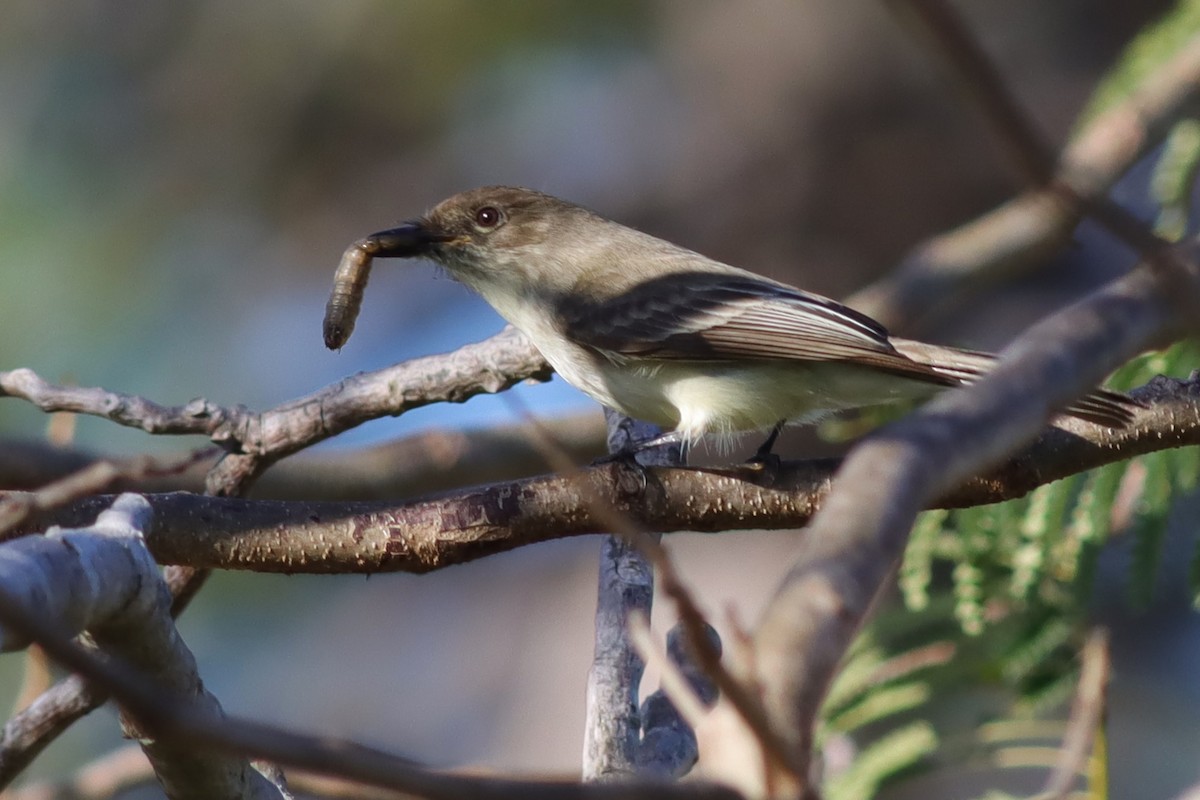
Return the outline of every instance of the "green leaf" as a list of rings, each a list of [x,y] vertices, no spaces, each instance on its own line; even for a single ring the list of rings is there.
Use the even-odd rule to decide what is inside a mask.
[[[1200,445],[1171,449],[1167,456],[1171,463],[1170,473],[1173,481],[1175,490],[1179,492],[1189,492],[1195,489],[1200,479]]]
[[[1156,233],[1170,241],[1180,241],[1186,233],[1191,207],[1192,188],[1200,165],[1200,120],[1186,119],[1176,123],[1168,137],[1155,167],[1151,182],[1151,193],[1160,206],[1160,214],[1154,225]]]
[[[929,589],[932,578],[932,566],[938,541],[945,531],[945,524],[949,517],[949,512],[945,510],[932,510],[920,515],[912,531],[899,569],[898,582],[906,607],[917,612],[928,607],[929,601]]]
[[[845,772],[827,781],[824,794],[830,800],[870,800],[876,796],[885,782],[894,775],[914,767],[924,758],[934,752],[938,746],[938,738],[932,726],[926,721],[917,721],[884,736],[869,745],[862,751]]]
[[[838,732],[849,733],[871,723],[911,710],[929,701],[932,691],[929,685],[923,682],[908,682],[875,689],[866,695],[858,702],[845,708],[842,712],[827,720],[828,727]]]
[[[1078,625],[1073,621],[1055,615],[1049,617],[1040,625],[1032,629],[1029,636],[1010,649],[1001,662],[1002,673],[1006,681],[1014,685],[1026,680],[1036,671],[1044,668],[1053,653],[1061,649],[1069,646],[1078,635]]]
[[[885,662],[886,654],[879,646],[867,646],[856,652],[847,660],[839,672],[824,701],[822,716],[829,717],[838,713],[840,709],[852,703],[872,686],[872,679],[879,667]],[[870,635],[869,630],[856,640],[857,643]]]
[[[983,570],[971,562],[963,561],[956,565],[952,573],[955,601],[955,617],[966,634],[976,636],[983,632],[985,621],[984,603],[986,596],[983,586]]]
[[[1078,125],[1086,125],[1102,112],[1122,100],[1151,73],[1188,43],[1200,30],[1200,2],[1196,0],[1180,0],[1173,9],[1164,15],[1159,21],[1144,28],[1123,51],[1115,66],[1111,68],[1099,84],[1081,115]]]
[[[1147,608],[1152,600],[1166,536],[1172,486],[1171,461],[1166,450],[1144,456],[1141,460],[1144,471],[1142,486],[1131,524],[1132,548],[1132,560],[1129,577],[1128,592],[1130,603],[1136,608]]]
[[[1031,493],[1029,505],[1020,525],[1021,540],[1013,554],[1013,569],[1009,590],[1015,599],[1026,600],[1043,577],[1048,565],[1054,544],[1062,540],[1065,526],[1064,521],[1071,502],[1076,498],[1081,476],[1074,476],[1063,480],[1040,486]]]

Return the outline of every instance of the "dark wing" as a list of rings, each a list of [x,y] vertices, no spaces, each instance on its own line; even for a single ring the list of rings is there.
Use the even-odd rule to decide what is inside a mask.
[[[602,304],[565,304],[559,325],[569,339],[617,361],[630,358],[701,361],[764,360],[839,361],[859,364],[934,385],[955,386],[971,382],[988,371],[995,358],[990,354],[890,338],[885,328],[867,316],[830,299],[753,277],[702,272],[677,274],[649,281]],[[1066,413],[1101,425],[1127,427],[1140,403],[1123,394],[1100,389],[1078,400]]]
[[[649,281],[602,304],[567,306],[560,321],[564,333],[576,343],[601,352],[613,359],[644,358],[663,360],[720,361],[754,359],[773,360],[836,361],[860,363],[939,385],[957,385],[961,380],[900,354],[890,343],[886,329],[867,316],[834,301],[773,282],[735,275],[702,272],[677,274]]]

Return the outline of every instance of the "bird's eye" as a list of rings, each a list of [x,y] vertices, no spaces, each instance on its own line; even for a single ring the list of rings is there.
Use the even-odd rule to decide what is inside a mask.
[[[477,226],[482,229],[492,229],[498,226],[501,222],[503,218],[499,209],[493,206],[483,206],[476,210],[474,218]]]

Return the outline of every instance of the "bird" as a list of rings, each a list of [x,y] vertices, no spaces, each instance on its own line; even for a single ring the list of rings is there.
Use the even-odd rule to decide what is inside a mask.
[[[611,220],[581,206],[533,189],[488,185],[451,196],[420,217],[354,242],[343,257],[325,315],[325,345],[337,350],[350,336],[373,258],[427,258],[481,296],[507,321],[523,332],[564,380],[603,405],[666,430],[654,443],[673,441],[690,447],[708,436],[724,447],[739,434],[754,431],[770,433],[756,457],[768,456],[781,429],[788,424],[810,424],[839,411],[926,399],[940,390],[973,382],[996,362],[992,354],[894,337],[876,320],[839,302],[719,261]],[[1139,403],[1120,392],[1097,389],[1069,406],[1063,413],[1112,429],[1130,426]]]

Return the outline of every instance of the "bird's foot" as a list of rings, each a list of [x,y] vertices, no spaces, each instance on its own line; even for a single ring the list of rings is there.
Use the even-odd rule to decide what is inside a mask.
[[[773,476],[778,473],[781,461],[779,456],[773,452],[773,448],[786,422],[781,420],[772,429],[765,441],[747,461],[748,464],[756,465],[765,473]]]
[[[603,466],[617,463],[640,466],[637,461],[637,456],[641,449],[635,445],[621,448],[620,450],[610,453],[594,459],[591,463],[592,466]]]
[[[686,451],[681,433],[677,431],[671,431],[643,440],[629,442],[616,451],[600,457],[591,463],[596,466],[621,462],[632,464],[642,467],[657,460],[653,458],[653,451],[657,448],[665,448],[673,445],[681,447],[678,463],[685,462]],[[647,457],[639,460],[642,455]]]

